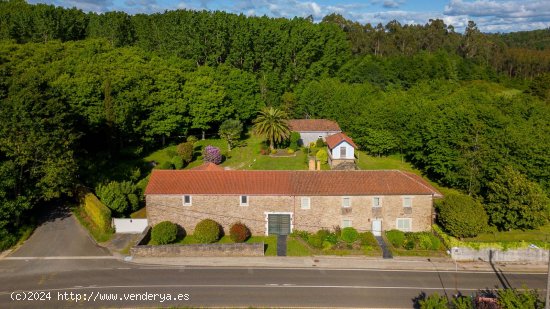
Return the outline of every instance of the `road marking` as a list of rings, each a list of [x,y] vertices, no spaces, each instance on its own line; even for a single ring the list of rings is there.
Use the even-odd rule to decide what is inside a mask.
[[[431,287],[405,286],[371,286],[353,285],[349,286],[335,285],[297,285],[277,284],[252,285],[224,285],[220,284],[204,285],[195,285],[191,284],[177,285],[128,285],[106,286],[88,286],[90,287],[79,286],[64,288],[45,289],[35,290],[29,290],[29,292],[49,292],[72,290],[82,290],[91,289],[95,290],[108,289],[130,289],[143,288],[151,289],[160,288],[213,288],[217,289],[222,288],[291,288],[312,288],[317,289],[321,288],[330,289],[371,289],[380,290],[384,289],[397,290],[455,290],[455,288]],[[458,290],[463,291],[477,291],[481,288],[467,288],[459,287]],[[0,293],[0,295],[9,295],[15,291],[5,291]],[[540,291],[545,291],[545,289],[541,289]]]
[[[113,256],[51,256],[47,257],[7,257],[2,260],[87,260],[106,259],[118,259],[117,257]]]

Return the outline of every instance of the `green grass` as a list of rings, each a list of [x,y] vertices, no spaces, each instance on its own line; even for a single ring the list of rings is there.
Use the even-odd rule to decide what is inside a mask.
[[[111,230],[106,232],[96,226],[88,216],[85,212],[82,207],[73,207],[72,211],[79,222],[83,226],[87,229],[92,236],[98,243],[105,242],[111,239],[113,235],[113,231]]]
[[[277,256],[277,247],[276,245],[277,241],[276,236],[251,236],[245,243],[257,243],[262,242],[266,245],[265,256]],[[307,246],[305,246],[297,240],[290,236],[287,241],[287,256],[310,256],[311,252]],[[188,235],[177,243],[181,244],[198,244],[199,242],[191,235]],[[224,244],[233,243],[229,236],[224,236],[216,243]]]
[[[130,218],[135,219],[142,219],[147,218],[146,211],[146,207],[143,207],[130,215]]]
[[[380,156],[382,157],[371,156],[361,151],[356,151],[355,153],[357,157],[357,166],[362,170],[381,170],[395,169],[412,172],[418,174],[420,174],[418,170],[414,169],[412,165],[401,158],[401,155],[397,154],[392,155],[388,156]]]
[[[464,241],[475,242],[517,242],[521,241],[530,242],[543,242],[550,243],[550,223],[535,230],[517,230],[498,232],[492,232],[479,234],[478,236],[471,238],[465,238]]]

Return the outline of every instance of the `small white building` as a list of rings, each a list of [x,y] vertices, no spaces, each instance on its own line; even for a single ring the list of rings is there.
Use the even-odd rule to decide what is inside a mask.
[[[331,120],[323,119],[291,119],[293,120],[288,120],[288,124],[291,131],[299,132],[301,138],[299,142],[300,145],[304,145],[306,146],[313,142],[315,142],[320,138],[326,141],[327,137],[341,132],[339,125],[335,122]]]
[[[329,158],[329,163],[332,168],[340,164],[347,162],[355,163],[355,158],[354,151],[357,147],[353,140],[349,137],[343,133],[337,133],[326,138],[327,147]]]

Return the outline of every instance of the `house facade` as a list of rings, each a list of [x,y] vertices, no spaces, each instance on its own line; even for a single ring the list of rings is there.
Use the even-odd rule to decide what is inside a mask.
[[[405,231],[425,231],[431,229],[433,198],[442,197],[440,193],[417,175],[395,170],[381,171],[241,171],[201,170],[154,170],[145,192],[148,218],[151,225],[167,220],[179,224],[191,235],[196,224],[200,221],[207,218],[215,220],[221,224],[227,233],[233,223],[240,221],[249,227],[253,235],[288,234],[295,230],[317,231],[321,229],[331,229],[337,226],[342,228],[350,226],[362,231],[371,231],[378,236],[383,230],[398,229]]]
[[[333,168],[343,163],[349,162],[354,163],[355,161],[355,152],[354,152],[357,147],[353,140],[349,137],[343,133],[337,133],[326,138],[328,157],[328,162],[332,169]]]
[[[313,142],[315,142],[320,138],[324,140],[329,136],[341,132],[339,125],[335,122],[330,120],[324,119],[291,119],[293,120],[288,120],[288,124],[291,131],[299,132],[301,138],[299,142],[300,145],[304,145],[306,146]]]

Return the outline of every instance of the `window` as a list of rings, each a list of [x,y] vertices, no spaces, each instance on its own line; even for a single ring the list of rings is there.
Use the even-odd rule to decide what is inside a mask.
[[[346,208],[351,207],[351,198],[349,197],[343,197],[342,200],[342,207]]]
[[[403,207],[412,207],[412,197],[403,197]]]
[[[351,227],[352,227],[352,220],[350,219],[343,219],[342,222],[342,228]]]
[[[340,147],[340,158],[346,158],[347,156],[346,152],[347,148],[345,146],[341,146],[343,147]]]
[[[191,206],[192,204],[192,197],[189,195],[184,195],[182,199],[183,203],[183,206]]]
[[[244,195],[240,196],[240,206],[248,206],[248,197],[249,196]]]
[[[381,207],[380,198],[381,197],[373,197],[373,207]]]
[[[301,200],[301,209],[310,209],[310,197],[302,197]]]
[[[396,224],[396,228],[401,231],[407,232],[411,231],[412,221],[412,219],[410,218],[398,218]]]

